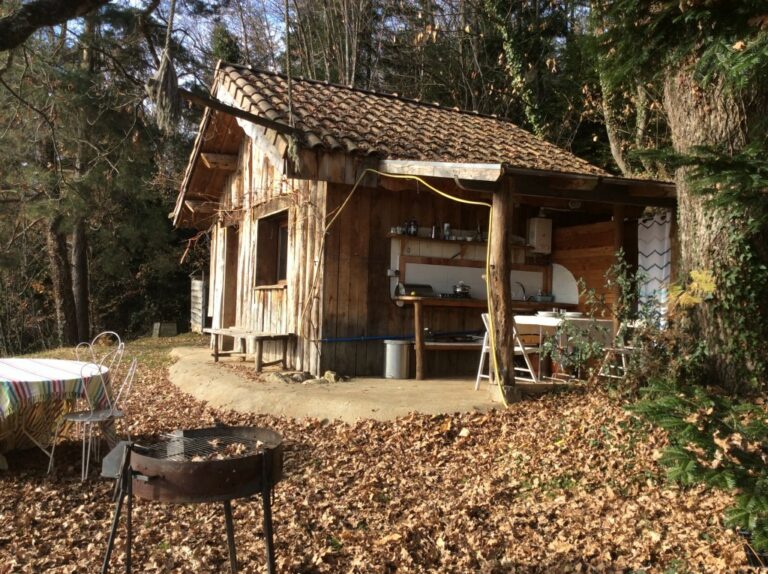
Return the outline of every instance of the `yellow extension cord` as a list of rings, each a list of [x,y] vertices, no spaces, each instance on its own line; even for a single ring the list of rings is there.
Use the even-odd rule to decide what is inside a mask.
[[[489,209],[488,239],[486,246],[486,258],[485,275],[486,289],[488,296],[489,336],[494,377],[498,386],[505,407],[509,406],[502,386],[497,357],[494,318],[493,300],[490,296],[490,249],[492,234],[492,204],[484,202],[468,200],[454,196],[438,189],[425,181],[421,177],[410,175],[402,175],[385,173],[368,167],[360,175],[342,204],[335,211],[334,215],[325,226],[320,248],[320,253],[324,253],[325,238],[329,230],[353,196],[365,176],[370,173],[383,177],[416,181],[422,184],[431,191],[439,195],[456,202],[471,205],[484,206]],[[302,313],[300,324],[303,324],[305,315],[310,303],[313,299],[312,294],[316,288],[320,265],[315,268],[315,274],[309,297]]]

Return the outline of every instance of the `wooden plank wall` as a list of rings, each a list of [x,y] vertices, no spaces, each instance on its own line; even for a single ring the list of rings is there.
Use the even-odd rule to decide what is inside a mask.
[[[326,252],[323,335],[328,339],[411,335],[413,331],[413,310],[411,306],[398,307],[392,302],[386,270],[390,265],[390,239],[386,237],[392,227],[414,218],[423,226],[449,221],[454,228],[474,229],[479,223],[483,229],[487,229],[487,208],[463,205],[446,199],[425,190],[414,189],[398,191],[360,187],[327,235]],[[365,342],[325,342],[322,347],[322,368],[353,376],[382,376],[384,367],[384,343],[380,340]],[[482,328],[480,312],[470,309],[426,308],[424,325],[436,332],[475,330]],[[428,371],[431,376],[469,375],[477,370],[478,352],[455,353],[428,353]],[[328,213],[340,206],[351,189],[348,185],[330,184],[328,190]]]
[[[314,297],[312,293],[316,267],[322,263],[319,251],[325,207],[325,182],[284,178],[282,165],[276,165],[277,136],[266,130],[258,138],[245,137],[238,156],[238,170],[228,178],[221,203],[220,220],[239,229],[239,242],[236,269],[229,271],[230,276],[236,277],[237,289],[232,295],[236,306],[234,324],[239,327],[261,332],[298,334],[298,339],[291,361],[294,368],[318,374],[320,368],[319,349],[321,304],[322,272],[319,276]],[[269,286],[256,286],[256,261],[259,248],[258,237],[259,219],[286,210],[289,218],[288,278],[284,284]],[[265,343],[265,361],[280,359],[282,355],[279,344]],[[226,274],[221,261],[222,249],[212,249],[213,267],[221,274]],[[262,245],[261,249],[277,249],[277,245]],[[222,235],[220,227],[214,238]]]
[[[614,293],[606,287],[606,273],[615,261],[614,232],[614,223],[610,221],[591,224],[556,228],[553,232],[553,239],[551,261],[567,268],[578,281],[582,277],[587,289],[594,289],[599,296],[604,296],[606,303],[609,307],[614,303]],[[635,220],[625,222],[624,235],[624,250],[631,265],[637,265],[637,225]],[[580,311],[586,312],[585,301],[581,298],[579,306]]]
[[[190,328],[192,332],[198,333],[202,333],[202,329],[206,326],[207,308],[207,280],[200,278],[193,278],[191,281],[191,287],[190,298],[191,302],[190,315]]]
[[[222,304],[224,291],[225,247],[225,228],[218,225],[213,228],[211,235],[211,254],[210,269],[211,285],[209,305],[209,313],[212,317],[212,327],[222,327]]]

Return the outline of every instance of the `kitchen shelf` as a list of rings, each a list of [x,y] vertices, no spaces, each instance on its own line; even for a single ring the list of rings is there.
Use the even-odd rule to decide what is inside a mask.
[[[483,246],[487,245],[487,241],[465,240],[436,239],[429,237],[413,236],[402,234],[390,234],[385,237],[399,239],[406,241],[418,241],[442,243],[458,245],[478,245]],[[514,249],[520,249],[527,250],[531,247],[522,244],[518,245],[516,244],[510,246]]]
[[[467,240],[460,240],[438,239],[429,237],[413,236],[402,234],[387,234],[388,238],[400,239],[406,241],[416,241],[433,242],[460,245],[487,245],[487,242],[483,241]]]

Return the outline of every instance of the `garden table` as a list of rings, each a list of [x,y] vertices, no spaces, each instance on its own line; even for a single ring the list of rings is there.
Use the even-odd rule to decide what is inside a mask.
[[[552,334],[562,325],[564,321],[575,325],[580,330],[586,332],[593,329],[608,334],[607,341],[613,328],[613,321],[606,319],[596,319],[588,317],[570,317],[559,314],[555,316],[543,316],[539,314],[533,315],[515,315],[514,320],[516,325],[523,325],[539,327],[539,346],[543,342],[545,333]],[[551,371],[551,362],[548,357],[547,360],[539,362],[539,376],[543,371]],[[565,343],[562,337],[559,344],[564,345]]]
[[[106,367],[80,361],[42,358],[0,358],[0,468],[7,468],[7,463],[1,453],[36,446],[49,456],[48,446],[59,419],[70,409],[74,401],[87,395],[93,404],[103,406],[107,404],[106,387],[107,379],[108,371]]]

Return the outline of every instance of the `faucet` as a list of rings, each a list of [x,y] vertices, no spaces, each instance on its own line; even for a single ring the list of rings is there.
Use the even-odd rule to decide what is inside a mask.
[[[519,281],[515,281],[511,284],[516,285],[518,285],[520,288],[522,292],[522,301],[526,301],[527,299],[526,293],[524,285],[520,282]]]

